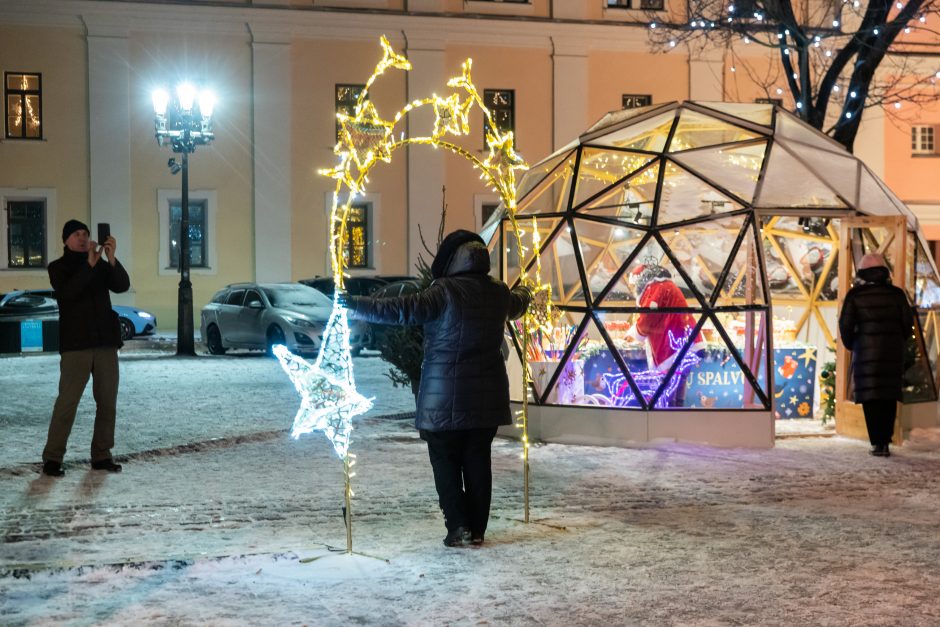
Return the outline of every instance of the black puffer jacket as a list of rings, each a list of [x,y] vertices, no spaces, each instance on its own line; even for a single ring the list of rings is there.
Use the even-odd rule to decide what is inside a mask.
[[[859,270],[858,277],[863,282],[852,288],[846,296],[839,320],[839,328],[842,342],[852,353],[853,379],[855,390],[854,400],[859,403],[871,400],[902,400],[902,379],[904,368],[905,345],[912,333],[913,314],[904,291],[890,283],[889,270],[883,266]]]
[[[122,346],[118,316],[112,309],[109,291],[126,292],[130,286],[128,274],[118,260],[113,267],[103,256],[93,268],[87,264],[88,254],[66,250],[64,255],[49,264],[48,272],[59,306],[59,353],[105,346]]]
[[[416,428],[430,431],[451,431],[511,424],[508,378],[501,350],[506,320],[520,317],[528,305],[531,296],[526,288],[509,289],[506,284],[488,276],[490,264],[487,249],[477,241],[459,246],[442,277],[420,293],[397,298],[379,299],[346,297],[353,317],[377,323],[424,326],[423,363],[417,402]]]

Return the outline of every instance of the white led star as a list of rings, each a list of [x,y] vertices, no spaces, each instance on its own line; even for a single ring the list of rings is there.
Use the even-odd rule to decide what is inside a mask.
[[[347,456],[353,427],[352,421],[354,417],[366,413],[372,406],[372,400],[364,397],[355,388],[351,355],[348,342],[349,332],[346,309],[335,304],[324,333],[323,343],[316,361],[312,364],[293,354],[284,345],[276,345],[273,350],[301,397],[301,405],[294,419],[291,435],[295,438],[313,431],[323,431],[331,442],[338,456],[343,459]]]

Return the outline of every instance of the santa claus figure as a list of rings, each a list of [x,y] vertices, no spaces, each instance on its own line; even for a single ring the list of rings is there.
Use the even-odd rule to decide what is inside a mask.
[[[662,371],[667,371],[674,361],[686,338],[696,326],[695,318],[689,313],[680,312],[658,313],[654,311],[643,311],[638,315],[631,334],[639,340],[647,340],[649,367]],[[638,306],[648,310],[654,310],[664,308],[686,308],[688,304],[681,290],[673,281],[670,271],[656,263],[647,263],[634,269],[630,275],[629,282],[636,296]],[[699,334],[690,350],[697,350],[696,345],[702,341]]]

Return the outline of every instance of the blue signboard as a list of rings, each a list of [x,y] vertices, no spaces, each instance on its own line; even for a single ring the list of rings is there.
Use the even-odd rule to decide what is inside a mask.
[[[680,406],[690,408],[733,409],[742,407],[744,401],[745,379],[740,368],[726,349],[700,351],[698,360],[680,380],[685,389],[667,399],[661,406],[666,407]],[[783,419],[812,417],[816,374],[816,347],[800,346],[774,349],[774,385],[773,389],[775,417]],[[584,381],[585,395],[602,395],[610,399],[609,404],[636,408],[639,404],[631,395],[620,404],[604,382],[621,372],[609,352],[603,351],[588,357],[584,367]],[[641,351],[621,351],[628,368],[635,374],[647,370],[646,358]],[[762,372],[758,379],[759,385],[764,386],[764,377]]]
[[[42,352],[43,346],[42,321],[38,320],[25,320],[20,323],[21,352]]]

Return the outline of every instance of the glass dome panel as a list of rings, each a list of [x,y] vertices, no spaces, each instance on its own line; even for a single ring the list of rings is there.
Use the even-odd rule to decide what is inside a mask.
[[[542,282],[551,286],[552,292],[552,301],[556,304],[582,306],[586,305],[581,274],[569,225],[563,225],[543,247],[543,251],[540,257],[541,266],[540,277]]]
[[[564,159],[558,162],[552,170],[539,178],[537,173],[536,179],[532,179],[533,186],[517,204],[517,215],[535,215],[549,213],[560,213],[566,211],[568,207],[570,185],[573,175],[573,168],[575,157],[573,152]],[[531,183],[527,177],[523,182],[527,186]]]
[[[524,262],[524,266],[528,268],[535,258],[532,231],[532,219],[525,220],[521,219],[517,221],[520,231],[520,238],[516,237],[511,221],[507,219],[504,222],[504,239],[502,267],[506,269],[507,282],[511,287],[520,277],[520,259],[518,238],[522,240],[522,246],[526,249]],[[550,218],[540,218],[535,221],[543,248],[549,237],[561,220],[560,216]],[[530,269],[527,273],[531,276],[534,271]]]
[[[792,113],[780,110],[776,117],[775,137],[793,140],[845,156],[846,150],[842,145],[798,119]]]
[[[575,207],[604,189],[612,186],[626,176],[637,171],[654,159],[651,155],[584,147],[578,165],[578,174],[573,205]]]
[[[717,186],[733,194],[749,204],[753,198],[767,146],[767,141],[741,146],[727,146],[683,152],[672,156],[675,160]]]
[[[595,308],[637,306],[635,291],[644,269],[655,266],[661,268],[660,280],[668,274],[668,278],[679,288],[686,302],[679,306],[699,307],[699,302],[680,274],[676,270],[672,262],[664,252],[661,243],[655,238],[650,238],[643,244],[642,248],[616,280],[604,296],[600,303],[595,303]],[[609,249],[610,254],[616,258],[619,266],[623,266],[628,258],[635,250],[640,241],[637,233],[628,233],[628,237],[614,242]]]
[[[871,173],[867,169],[863,169],[860,173],[860,197],[858,209],[864,213],[870,215],[898,215],[897,209],[891,200],[884,192]]]
[[[922,241],[917,241],[917,259],[915,267],[915,281],[916,285],[914,302],[917,307],[929,309],[940,308],[940,280],[926,252]]]
[[[937,371],[938,357],[940,354],[940,333],[938,333],[938,312],[934,310],[927,311],[918,309],[917,313],[920,324],[923,331],[923,337],[932,373]]]
[[[613,348],[608,344],[593,318],[589,319],[585,331],[579,339],[578,356],[583,361],[584,389],[582,404],[616,407],[626,407],[639,408],[644,407],[643,401],[637,398],[629,381],[618,363],[616,355],[624,361],[629,371],[646,369],[646,352],[643,344],[629,336],[633,315],[620,313],[605,313],[600,316],[606,333],[613,344]]]
[[[768,287],[774,301],[779,298],[790,297],[805,299],[807,295],[803,291],[802,283],[798,281],[799,274],[781,244],[781,237],[775,234],[771,228],[764,227],[763,241],[764,257]]]
[[[607,192],[596,197],[576,210],[580,212],[590,213],[590,215],[614,218],[629,223],[648,227],[652,218],[659,167],[658,160],[619,185],[609,188]]]
[[[657,223],[661,225],[742,209],[742,205],[733,200],[683,168],[671,162],[667,162],[665,174],[663,180]]]
[[[791,154],[782,143],[776,143],[770,150],[768,163],[765,169],[765,175],[754,206],[776,208],[805,207],[824,207],[847,208],[846,204],[817,176]]]
[[[772,104],[750,103],[710,102],[697,102],[701,105],[751,122],[770,127],[773,122],[773,111],[774,107]]]
[[[905,345],[905,364],[910,364],[906,369],[903,375],[903,390],[902,394],[904,403],[912,403],[936,400],[935,386],[928,356],[930,354],[925,351],[925,344],[921,342],[923,335],[917,328],[914,334],[907,337]],[[917,317],[915,327],[921,327],[921,316]]]
[[[571,175],[571,168],[573,168],[575,151],[569,150],[553,155],[533,166],[525,172],[517,186],[516,194],[518,199],[517,206],[524,200],[526,196],[542,182],[550,183],[554,181],[545,178],[551,176],[555,179],[564,178]]]
[[[716,329],[715,322],[709,317],[706,321],[698,338],[696,338],[684,360],[688,370],[685,376],[684,393],[675,401],[682,401],[671,406],[693,409],[737,409],[763,405],[734,355],[741,355],[740,347],[729,347]]]
[[[654,104],[645,106],[626,109],[622,109],[609,112],[588,129],[583,135],[587,135],[605,128],[614,126],[632,118],[638,117],[642,115],[664,106],[663,104]]]
[[[574,223],[591,298],[596,299],[621,268],[626,257],[642,239],[646,233],[619,225],[615,225],[576,218]]]
[[[716,145],[762,138],[764,136],[718,119],[689,110],[682,110],[678,125],[669,145],[669,152],[675,152]]]
[[[651,152],[662,152],[665,146],[667,137],[672,127],[675,114],[674,110],[665,113],[623,128],[606,135],[591,140],[592,145],[607,146],[629,150],[639,150]]]
[[[704,347],[702,332],[695,333],[702,314],[673,312],[664,313],[647,310],[635,315],[633,325],[637,333],[645,337],[646,363],[627,363],[634,380],[648,404],[652,402],[655,408],[687,407],[686,389],[690,372],[702,362],[697,350]],[[688,344],[688,348],[680,358],[680,353]]]
[[[825,179],[852,207],[858,207],[858,186],[860,174],[862,167],[858,160],[846,154],[839,154],[824,150],[820,150],[808,146],[777,140],[778,144],[783,144],[802,159],[816,172],[825,174]]]
[[[746,304],[763,304],[764,300],[761,285],[752,229],[748,229],[734,259],[728,259],[747,218],[742,214],[676,228],[662,233],[668,246],[698,290],[709,302],[714,298],[718,298],[717,305]],[[720,291],[716,290],[724,267],[730,263],[730,268]],[[746,272],[746,268],[754,268],[754,272]]]

